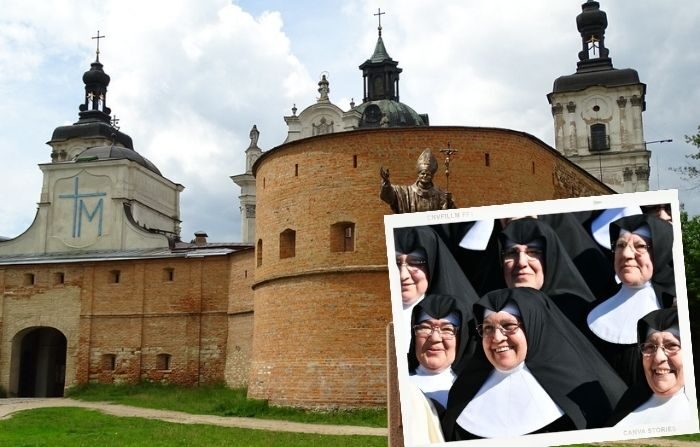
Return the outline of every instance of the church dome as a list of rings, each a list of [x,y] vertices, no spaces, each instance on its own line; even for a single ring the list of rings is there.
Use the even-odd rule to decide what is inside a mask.
[[[607,16],[605,12],[599,9],[600,5],[597,1],[589,0],[582,5],[582,12],[577,16],[576,21],[578,30],[581,31],[588,29],[606,29],[608,24],[607,20]]]
[[[426,126],[429,124],[427,114],[419,114],[409,106],[399,101],[386,99],[368,101],[359,105],[354,109],[363,115],[358,126],[362,128],[381,127],[395,127]]]
[[[103,65],[97,60],[91,64],[90,70],[86,71],[83,76],[83,81],[86,85],[95,84],[103,85],[105,87],[109,86],[110,80],[110,76],[106,74],[103,70]]]
[[[135,162],[158,175],[163,176],[159,170],[154,164],[134,150],[119,146],[99,146],[97,147],[92,147],[85,150],[76,157],[76,162],[102,161],[107,160],[112,160],[127,159]]]

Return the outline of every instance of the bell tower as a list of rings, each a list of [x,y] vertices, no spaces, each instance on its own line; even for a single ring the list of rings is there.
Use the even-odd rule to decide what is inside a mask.
[[[650,152],[646,149],[643,132],[642,113],[645,109],[646,84],[640,82],[636,69],[615,69],[605,43],[605,31],[608,25],[607,16],[597,1],[589,0],[582,5],[582,11],[575,20],[581,37],[581,50],[578,54],[577,70],[574,74],[559,77],[554,82],[553,91],[547,95],[552,111],[555,130],[555,148],[569,159],[618,192],[639,192],[649,190],[649,166]]]

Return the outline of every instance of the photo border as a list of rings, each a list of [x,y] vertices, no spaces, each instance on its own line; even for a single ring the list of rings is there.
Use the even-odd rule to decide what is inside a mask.
[[[514,437],[493,438],[428,444],[432,446],[501,446],[515,441],[520,446],[531,446],[577,444],[588,442],[627,440],[694,433],[698,432],[698,422],[697,399],[692,351],[684,259],[683,255],[680,210],[677,189],[645,192],[527,202],[405,214],[388,215],[384,217],[392,312],[394,328],[400,327],[403,314],[400,280],[396,270],[394,235],[394,228],[412,227],[530,215],[540,215],[669,203],[671,206],[674,238],[672,250],[676,288],[676,298],[683,349],[683,365],[686,393],[690,402],[690,419],[675,424],[666,422],[632,427],[614,427],[525,435]],[[407,359],[402,350],[410,341],[405,340],[407,334],[398,333],[394,336],[398,375],[399,393],[408,386],[409,377]],[[404,418],[404,446],[415,446]],[[412,410],[405,399],[400,399],[402,415],[410,414]]]

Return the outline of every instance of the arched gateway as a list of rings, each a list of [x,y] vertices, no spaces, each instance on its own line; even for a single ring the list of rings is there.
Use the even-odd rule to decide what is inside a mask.
[[[12,340],[12,352],[10,386],[10,395],[21,397],[62,397],[64,392],[66,364],[67,340],[63,333],[53,327],[31,327],[18,332]]]

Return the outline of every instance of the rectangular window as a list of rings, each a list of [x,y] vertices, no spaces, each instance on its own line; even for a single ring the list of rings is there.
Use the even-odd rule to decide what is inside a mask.
[[[25,273],[23,276],[23,285],[26,286],[31,286],[35,285],[35,274],[33,273]]]
[[[120,271],[118,270],[113,270],[111,271],[110,272],[110,282],[115,284],[120,283]]]
[[[54,272],[53,275],[53,284],[56,285],[60,285],[64,284],[65,280],[65,274],[62,272]]]
[[[174,268],[167,267],[169,268],[163,268],[163,280],[166,282],[170,282],[174,281]]]

